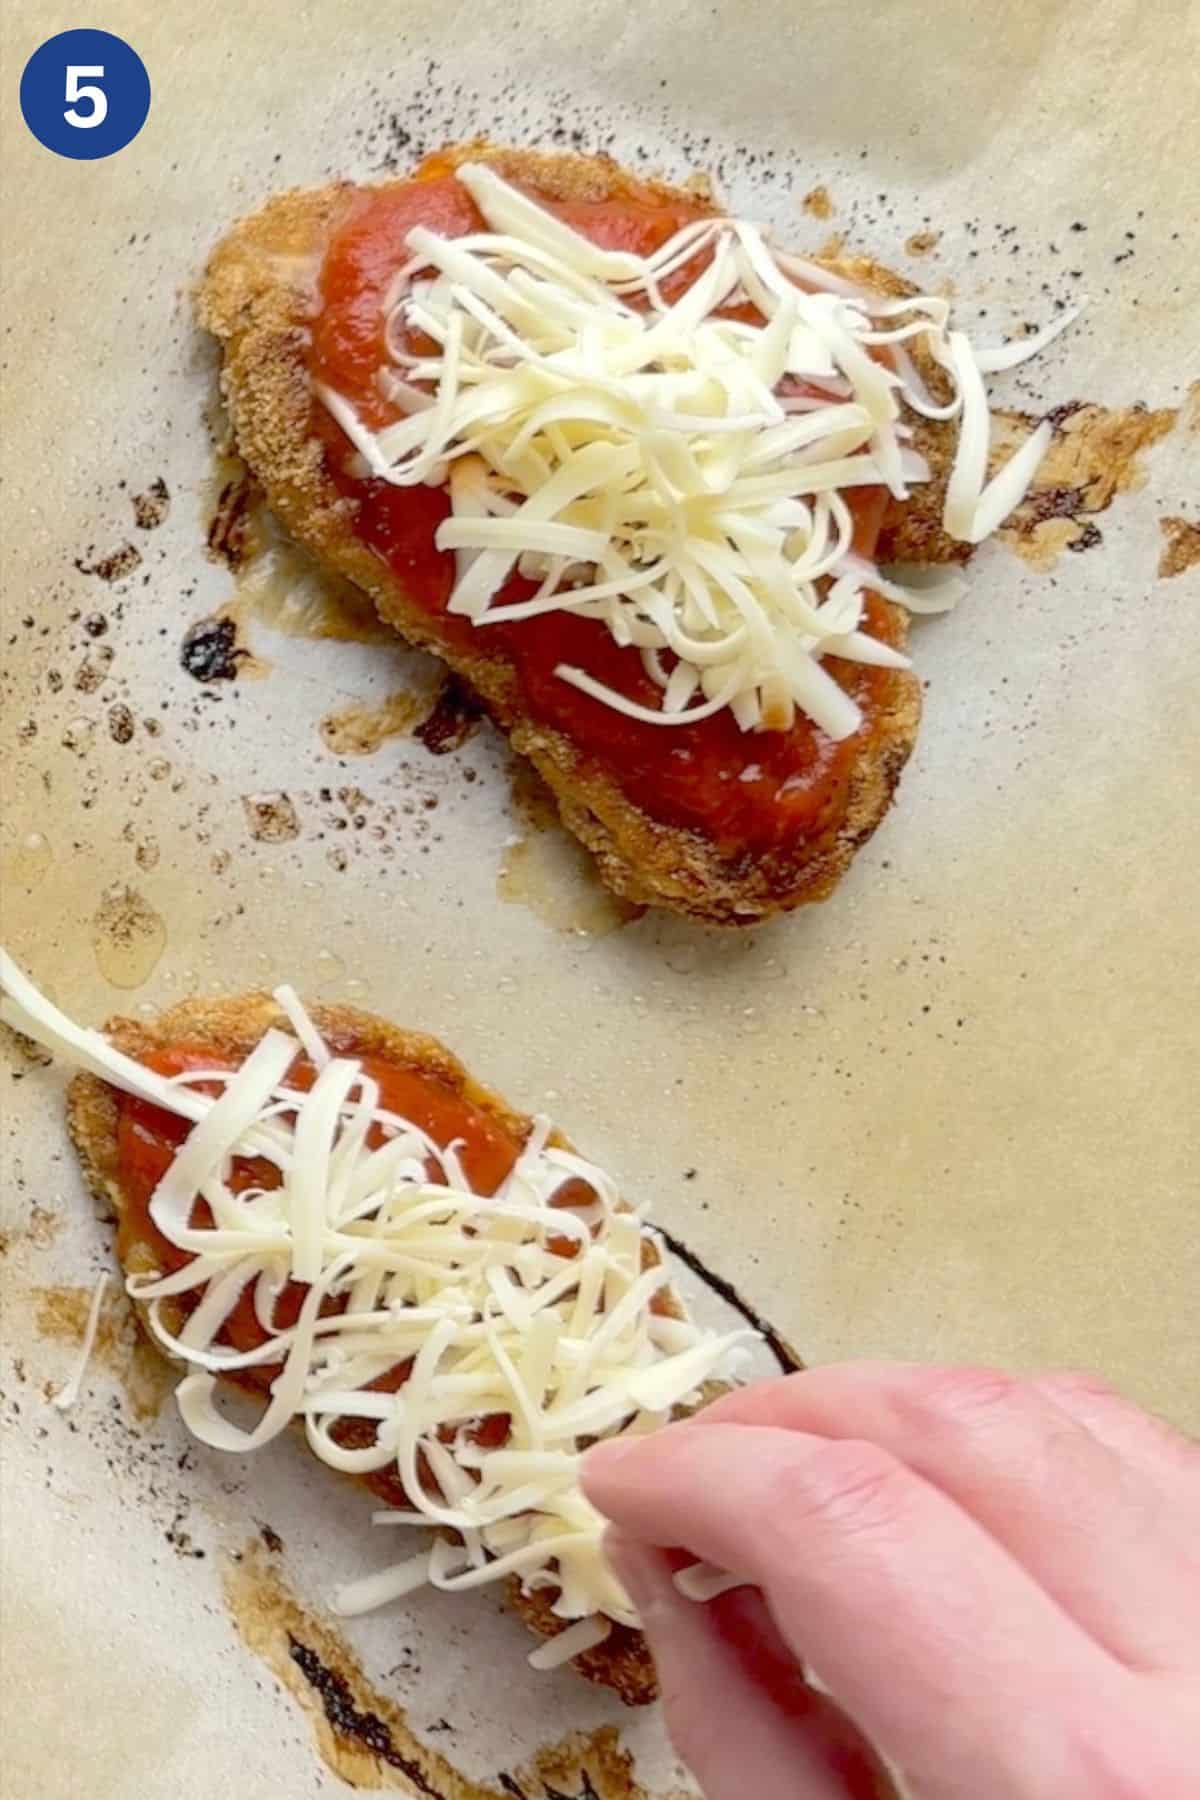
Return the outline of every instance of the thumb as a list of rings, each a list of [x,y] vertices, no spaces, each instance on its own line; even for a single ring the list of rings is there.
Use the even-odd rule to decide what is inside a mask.
[[[658,1669],[666,1724],[678,1753],[698,1780],[708,1800],[815,1800],[892,1800],[895,1790],[871,1748],[833,1702],[807,1685],[801,1668],[776,1629],[760,1592],[741,1588],[702,1606],[680,1595],[673,1582],[674,1568],[691,1560],[683,1554],[664,1552],[609,1532],[606,1553],[640,1615]]]

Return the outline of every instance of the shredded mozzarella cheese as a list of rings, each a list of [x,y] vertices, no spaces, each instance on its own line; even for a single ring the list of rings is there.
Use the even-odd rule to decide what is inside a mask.
[[[95,1346],[102,1304],[111,1277],[105,1271],[97,1278],[89,1307],[83,1336],[75,1367],[68,1381],[51,1398],[53,1406],[61,1410],[69,1410],[78,1400],[82,1382]]]
[[[334,1605],[347,1616],[389,1602],[428,1582],[455,1591],[516,1575],[526,1589],[554,1589],[553,1612],[571,1627],[533,1657],[544,1668],[601,1642],[609,1620],[636,1626],[637,1615],[602,1554],[603,1521],[579,1488],[579,1461],[592,1439],[654,1430],[697,1399],[705,1382],[736,1378],[755,1332],[716,1333],[659,1310],[670,1281],[659,1242],[599,1168],[553,1142],[548,1121],[537,1120],[508,1177],[493,1195],[472,1188],[455,1145],[439,1146],[422,1128],[382,1106],[378,1085],[355,1059],[329,1056],[317,1027],[289,988],[279,998],[296,1036],[272,1028],[238,1070],[209,1069],[155,1078],[96,1034],[79,1032],[0,951],[4,1021],[108,1082],[192,1121],[192,1129],[149,1201],[154,1227],[189,1260],[169,1273],[135,1272],[125,1282],[163,1348],[187,1366],[176,1399],[189,1430],[206,1445],[238,1454],[260,1448],[297,1420],[320,1459],[348,1473],[394,1472],[407,1503],[376,1515],[379,1523],[440,1528],[433,1549],[341,1588]],[[247,1430],[217,1408],[219,1375],[279,1365],[259,1420]],[[261,1345],[238,1351],[222,1337],[226,1320],[247,1297],[263,1330]],[[233,1164],[252,1156],[270,1165],[279,1183],[236,1190]],[[325,1055],[311,1089],[288,1087],[287,1074],[304,1045]],[[293,1323],[276,1320],[276,1302],[289,1280],[306,1290]],[[586,1207],[554,1205],[569,1180],[585,1180],[594,1197]],[[374,1384],[407,1365],[407,1376],[386,1392]],[[212,1223],[192,1223],[197,1199],[205,1201]],[[101,1289],[96,1292],[86,1348],[93,1342]],[[180,1327],[170,1303],[190,1295]]]
[[[611,1623],[606,1619],[598,1617],[583,1618],[567,1628],[530,1653],[528,1659],[530,1666],[539,1671],[548,1671],[563,1665],[574,1657],[581,1655],[605,1642],[611,1634]]]
[[[379,376],[400,417],[371,430],[343,395],[318,384],[315,390],[374,477],[397,486],[449,483],[453,513],[437,530],[438,547],[455,553],[457,576],[448,609],[477,625],[532,620],[556,609],[603,622],[618,645],[637,647],[662,697],[643,705],[568,663],[557,676],[630,718],[665,726],[694,723],[729,707],[742,730],[789,728],[798,708],[836,740],[859,728],[862,712],[820,664],[827,657],[905,668],[908,659],[858,629],[869,590],[921,611],[934,610],[850,552],[852,524],[841,491],[882,484],[900,501],[931,472],[909,445],[904,414],[958,420],[958,440],[944,508],[947,532],[971,544],[989,535],[1025,494],[1050,437],[1044,425],[988,484],[990,416],[982,374],[1011,368],[1043,349],[1079,312],[1072,308],[1041,333],[976,351],[939,296],[886,299],[773,249],[756,225],[720,216],[690,222],[650,256],[601,249],[485,166],[465,163],[456,175],[479,209],[486,228],[451,240],[417,226],[383,303],[389,364]],[[908,349],[919,340],[947,376],[950,400],[931,399]],[[532,600],[495,603],[514,571],[541,582]],[[945,582],[940,599],[951,606],[960,586]],[[750,303],[758,322],[729,314]]]
[[[673,1578],[676,1589],[685,1597],[699,1604],[704,1604],[724,1594],[749,1584],[746,1578],[729,1573],[712,1564],[700,1562],[678,1570]]]

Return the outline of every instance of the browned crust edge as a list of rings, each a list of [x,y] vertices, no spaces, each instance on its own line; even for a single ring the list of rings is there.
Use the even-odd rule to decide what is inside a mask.
[[[332,1050],[349,1056],[374,1057],[439,1078],[515,1137],[525,1138],[533,1121],[476,1081],[446,1047],[432,1036],[398,1027],[379,1017],[351,1007],[313,1005],[308,1010]],[[186,1000],[149,1022],[116,1016],[105,1025],[105,1034],[115,1047],[137,1059],[181,1041],[211,1050],[218,1065],[240,1064],[270,1027],[289,1024],[270,994],[254,993],[236,997]],[[68,1128],[86,1180],[99,1206],[116,1217],[118,1257],[127,1274],[150,1266],[145,1246],[130,1235],[119,1174],[117,1093],[111,1086],[86,1072],[71,1080],[66,1105]],[[645,1705],[656,1699],[659,1685],[643,1634],[617,1625],[605,1643],[573,1660],[573,1666],[589,1681],[610,1688],[628,1705]],[[525,1595],[515,1580],[507,1584],[506,1601],[536,1635],[552,1638],[566,1627],[551,1611],[552,1594],[540,1590]],[[140,1325],[152,1343],[159,1348],[148,1327],[146,1305],[134,1302]],[[556,1131],[553,1141],[569,1149],[569,1141]],[[183,1319],[168,1314],[168,1323],[176,1329]]]
[[[469,683],[518,752],[528,756],[554,793],[563,822],[593,853],[608,887],[634,905],[656,905],[723,925],[750,924],[828,895],[885,815],[917,734],[921,686],[911,671],[886,672],[877,728],[852,767],[845,795],[808,838],[783,850],[727,857],[701,834],[661,824],[629,801],[609,775],[588,766],[568,736],[523,718],[510,664],[492,655],[446,650],[427,616],[377,556],[353,535],[352,510],[325,474],[322,445],[310,433],[310,393],[304,364],[311,288],[322,245],[350,189],[345,184],[283,194],[235,226],[212,254],[198,291],[198,318],[223,346],[222,388],[238,447],[285,527],[324,563],[368,592],[383,619],[410,641],[435,652]],[[474,156],[560,196],[619,197],[636,179],[607,158],[503,149],[478,142],[446,153],[447,166]],[[921,497],[918,516],[891,533],[890,554],[930,554],[928,497]],[[907,285],[863,258],[845,263],[846,273],[894,292]],[[901,643],[907,622],[899,608],[893,609]],[[667,197],[682,192],[655,184]]]

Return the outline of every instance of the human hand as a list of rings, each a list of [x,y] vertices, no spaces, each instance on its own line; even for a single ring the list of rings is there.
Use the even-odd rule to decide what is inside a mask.
[[[1196,1800],[1200,1792],[1200,1449],[1089,1376],[1053,1375],[1023,1381],[992,1370],[862,1362],[838,1365],[746,1388],[660,1434],[597,1446],[583,1463],[586,1493],[614,1525],[610,1553],[638,1608],[658,1664],[669,1731],[710,1800],[855,1800],[892,1791],[866,1743],[874,1744],[920,1800]],[[747,1578],[748,1585],[701,1606],[677,1592],[670,1571],[699,1558]],[[803,1670],[814,1671],[834,1703],[804,1684]]]

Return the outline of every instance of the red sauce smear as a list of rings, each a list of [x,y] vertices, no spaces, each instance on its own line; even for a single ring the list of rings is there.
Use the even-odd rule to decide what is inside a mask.
[[[502,654],[514,667],[526,716],[569,736],[590,765],[614,779],[629,799],[656,820],[702,833],[727,855],[783,848],[811,837],[841,816],[847,782],[865,735],[877,730],[889,672],[832,658],[824,666],[862,708],[863,724],[853,737],[836,744],[803,715],[788,730],[743,733],[728,709],[694,725],[656,726],[632,719],[579,691],[554,673],[559,662],[574,664],[631,699],[656,709],[662,697],[633,649],[617,647],[603,623],[555,612],[524,623],[477,626],[446,613],[454,579],[454,556],[435,547],[436,528],[451,512],[448,491],[421,486],[403,488],[349,474],[350,445],[322,405],[314,401],[314,428],[326,443],[328,471],[341,492],[356,501],[355,532],[382,558],[413,601],[434,617],[447,647]],[[374,377],[386,360],[382,298],[398,267],[408,260],[407,233],[418,223],[448,238],[484,227],[467,190],[434,163],[424,175],[354,194],[326,252],[320,279],[320,308],[313,327],[309,366],[314,379],[341,393],[374,426],[396,416],[381,399]],[[634,186],[619,200],[558,202],[533,189],[534,198],[600,245],[648,254],[707,210],[696,202],[666,200],[651,189]],[[872,555],[887,501],[885,489],[849,489],[844,497],[856,517],[855,548]],[[868,594],[862,629],[887,642],[897,641],[897,610]],[[536,586],[514,575],[499,594],[502,602],[527,598]]]

